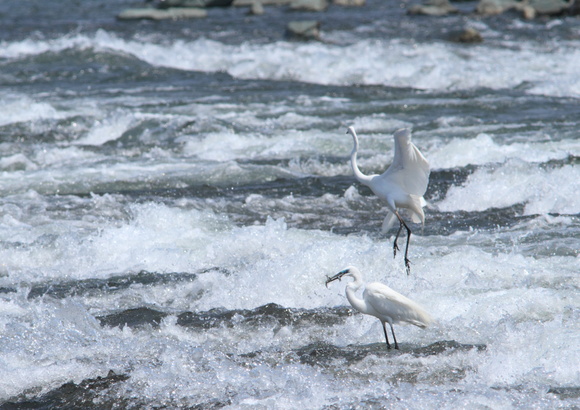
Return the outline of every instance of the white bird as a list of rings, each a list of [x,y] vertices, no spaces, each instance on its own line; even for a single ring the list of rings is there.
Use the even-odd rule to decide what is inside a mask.
[[[341,271],[332,277],[326,279],[326,287],[331,281],[339,280],[345,276],[353,277],[354,281],[347,284],[345,292],[346,296],[352,307],[362,313],[377,317],[382,323],[387,346],[390,350],[391,346],[388,337],[386,327],[387,321],[390,326],[394,341],[395,349],[399,349],[393,327],[393,323],[405,322],[419,327],[424,328],[433,322],[432,317],[420,306],[416,303],[381,283],[376,282],[364,284],[360,271],[355,267],[351,266]],[[365,285],[362,299],[356,296],[356,292],[364,285]]]
[[[366,175],[361,172],[357,164],[358,138],[355,130],[351,125],[346,132],[353,137],[354,145],[351,155],[351,164],[356,179],[361,183],[367,186],[380,198],[385,201],[389,210],[382,225],[382,231],[386,232],[392,225],[397,218],[399,222],[399,227],[393,245],[394,257],[399,249],[397,242],[400,233],[404,225],[407,232],[407,239],[404,260],[408,275],[410,271],[410,262],[408,258],[408,251],[411,233],[410,229],[398,212],[399,207],[409,209],[413,222],[424,224],[425,216],[422,208],[426,203],[423,197],[428,185],[430,170],[429,163],[411,141],[411,132],[407,129],[399,129],[394,134],[394,155],[393,162],[383,174]]]

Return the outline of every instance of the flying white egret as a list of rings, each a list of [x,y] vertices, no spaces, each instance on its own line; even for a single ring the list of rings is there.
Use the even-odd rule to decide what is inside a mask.
[[[398,208],[405,208],[409,210],[413,222],[424,224],[425,216],[422,208],[426,203],[423,197],[428,185],[430,170],[429,164],[418,149],[411,141],[411,132],[407,129],[399,129],[394,134],[394,155],[393,162],[383,174],[366,175],[361,172],[357,164],[358,138],[353,126],[346,131],[353,136],[354,145],[351,155],[351,163],[354,174],[357,180],[371,189],[375,195],[385,201],[389,210],[382,225],[382,231],[386,232],[392,225],[397,218],[399,222],[399,227],[393,245],[394,257],[399,249],[397,243],[400,232],[404,226],[407,232],[407,239],[404,260],[408,275],[410,271],[410,262],[408,258],[408,251],[411,233],[410,229],[398,212]]]
[[[353,277],[354,281],[347,284],[345,292],[348,300],[353,307],[362,313],[377,317],[382,323],[387,346],[390,350],[391,346],[388,337],[386,327],[387,321],[390,326],[394,341],[395,349],[399,348],[394,332],[393,323],[406,322],[422,328],[426,327],[433,322],[432,317],[420,306],[416,303],[381,283],[376,282],[370,283],[365,285],[360,272],[356,267],[351,266],[341,271],[332,277],[326,279],[326,287],[331,281],[340,280],[345,276]],[[356,292],[364,285],[365,287],[362,299],[356,296]]]

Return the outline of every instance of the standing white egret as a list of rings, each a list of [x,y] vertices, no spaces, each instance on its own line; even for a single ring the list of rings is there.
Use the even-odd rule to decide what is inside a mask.
[[[347,283],[345,292],[348,300],[355,309],[362,313],[377,317],[382,323],[387,346],[390,350],[391,346],[388,339],[386,327],[386,321],[390,326],[394,341],[395,349],[399,348],[394,332],[393,323],[405,322],[419,327],[424,328],[433,322],[432,317],[420,306],[416,303],[381,283],[375,282],[364,285],[360,271],[355,267],[351,266],[341,271],[332,277],[327,278],[326,285],[335,280],[339,280],[346,275],[352,277],[355,281]],[[356,296],[356,291],[365,285],[362,299]]]
[[[399,249],[397,243],[400,232],[404,226],[407,232],[407,239],[404,260],[408,275],[410,271],[410,262],[408,258],[408,251],[411,233],[410,229],[398,212],[398,208],[405,208],[409,210],[413,222],[424,224],[425,216],[422,208],[426,203],[423,197],[428,185],[430,170],[429,164],[418,149],[411,141],[411,132],[407,129],[399,129],[394,134],[394,155],[393,162],[383,174],[366,175],[361,172],[357,164],[358,138],[355,130],[351,125],[346,132],[353,137],[354,145],[351,155],[351,163],[354,174],[357,180],[371,189],[374,194],[385,201],[389,210],[382,225],[382,231],[386,232],[392,225],[397,217],[399,226],[393,245],[394,257]]]

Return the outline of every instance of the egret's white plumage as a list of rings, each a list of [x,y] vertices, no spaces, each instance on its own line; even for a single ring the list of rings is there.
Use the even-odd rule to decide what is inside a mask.
[[[335,280],[339,280],[345,276],[353,277],[354,281],[347,284],[345,292],[349,302],[354,308],[362,313],[374,316],[380,320],[382,324],[386,341],[387,347],[390,348],[386,327],[386,323],[389,323],[392,332],[395,345],[395,349],[399,349],[392,324],[403,322],[424,328],[433,322],[432,317],[420,306],[416,303],[381,283],[376,282],[370,283],[365,285],[360,272],[356,267],[351,266],[341,271],[332,277],[327,279],[326,285]],[[362,298],[359,298],[355,293],[364,285],[365,287]]]
[[[356,179],[361,183],[368,186],[377,196],[385,201],[389,210],[384,220],[382,227],[383,232],[387,231],[398,218],[400,224],[393,246],[395,256],[398,249],[397,242],[400,232],[404,226],[407,231],[407,240],[404,259],[408,274],[410,270],[410,262],[408,258],[408,250],[411,231],[397,210],[403,208],[408,209],[411,214],[412,221],[418,223],[424,223],[425,216],[422,208],[426,203],[423,197],[428,185],[430,170],[429,163],[411,141],[411,132],[407,129],[397,130],[394,134],[394,155],[393,162],[383,174],[364,175],[357,166],[357,155],[359,144],[355,129],[351,125],[347,131],[353,137],[354,145],[351,155],[351,164]]]

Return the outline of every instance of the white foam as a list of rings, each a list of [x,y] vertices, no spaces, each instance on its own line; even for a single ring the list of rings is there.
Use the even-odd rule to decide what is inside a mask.
[[[277,42],[264,44],[246,43],[239,45],[230,45],[203,38],[192,41],[168,40],[163,43],[156,43],[143,40],[125,40],[100,29],[94,36],[77,34],[52,40],[24,41],[2,44],[0,57],[14,58],[51,51],[58,52],[67,48],[93,48],[98,51],[122,52],[136,57],[154,66],[162,66],[186,70],[210,72],[226,72],[237,78],[299,81],[327,85],[349,85],[358,84],[416,88],[430,90],[459,90],[486,87],[494,89],[512,88],[525,83],[530,83],[529,93],[580,97],[580,84],[576,69],[580,64],[580,49],[575,41],[559,41],[557,45],[531,42],[522,45],[493,46],[485,44],[468,48],[445,42],[430,42],[420,43],[401,40],[361,40],[349,45],[338,45],[323,43]]]
[[[216,265],[230,273],[215,270],[200,274],[194,282],[134,287],[107,295],[86,295],[59,301],[48,298],[26,298],[27,288],[0,298],[0,326],[2,333],[0,372],[11,376],[0,380],[0,399],[40,386],[46,391],[68,381],[106,375],[109,369],[132,376],[111,393],[167,405],[205,403],[205,396],[221,397],[215,386],[225,382],[232,389],[253,394],[230,397],[232,405],[288,403],[288,409],[300,402],[311,407],[313,396],[325,406],[340,392],[322,386],[335,386],[334,374],[292,359],[277,359],[275,367],[257,360],[248,366],[241,362],[241,353],[256,352],[293,357],[291,351],[317,341],[343,346],[380,342],[383,336],[378,320],[358,314],[337,325],[275,328],[266,325],[249,332],[245,326],[220,327],[195,331],[177,325],[175,316],[166,317],[157,331],[100,327],[93,315],[145,305],[167,311],[202,311],[218,307],[251,309],[269,302],[299,308],[346,305],[343,280],[324,287],[325,278],[352,263],[361,268],[367,281],[379,280],[420,303],[436,317],[438,324],[424,330],[409,326],[396,326],[399,343],[422,346],[440,340],[487,344],[487,352],[468,351],[422,357],[407,355],[371,355],[359,363],[329,363],[366,379],[383,379],[385,394],[397,383],[397,397],[406,395],[433,405],[433,388],[457,386],[456,376],[470,400],[494,405],[508,400],[501,391],[478,391],[478,385],[517,386],[575,385],[577,378],[577,322],[570,313],[578,301],[577,258],[561,256],[541,258],[521,255],[517,248],[504,252],[480,246],[490,238],[486,233],[461,232],[449,237],[415,235],[412,246],[413,274],[407,277],[401,258],[393,259],[390,239],[377,241],[362,235],[342,236],[323,231],[292,229],[281,219],[254,226],[236,226],[224,217],[206,211],[150,203],[129,205],[130,218],[98,223],[99,230],[71,229],[74,224],[51,221],[29,221],[29,238],[54,229],[50,241],[31,241],[17,249],[0,249],[0,258],[9,275],[0,279],[2,285],[32,284],[45,279],[95,278],[144,270],[160,272],[193,272]],[[341,383],[358,394],[377,397],[377,387],[346,376]],[[405,383],[395,381],[413,369],[421,369],[412,389],[426,388],[426,392],[405,392]],[[114,198],[95,197],[89,202],[95,207]],[[568,283],[567,289],[551,286],[560,282]]]
[[[446,212],[450,212],[458,210],[469,211],[481,211],[492,208],[501,208],[508,207],[518,204],[525,204],[524,214],[528,215],[552,213],[569,214],[576,214],[580,212],[580,203],[577,199],[577,192],[580,192],[580,168],[572,165],[566,165],[559,168],[550,169],[543,169],[534,164],[525,163],[518,160],[511,160],[497,167],[488,167],[479,169],[469,176],[463,186],[453,186],[449,189],[445,198],[437,204],[439,209]]]
[[[36,164],[23,154],[20,153],[0,158],[0,170],[5,171],[30,170],[34,170],[38,168]]]
[[[490,134],[482,133],[473,138],[454,138],[436,148],[432,148],[426,152],[432,169],[441,169],[459,167],[470,165],[482,165],[490,163],[501,163],[511,159],[517,159],[523,161],[540,163],[552,160],[564,159],[571,154],[580,152],[580,145],[572,139],[566,139],[559,141],[534,141],[527,137],[528,142],[501,143],[496,141]],[[513,134],[510,139],[518,139]]]
[[[231,184],[232,179],[241,184],[263,182],[279,178],[296,178],[297,174],[280,166],[243,164],[232,161],[215,162],[199,160],[191,163],[187,158],[175,159],[165,155],[163,150],[155,151],[138,159],[119,161],[112,164],[104,160],[97,154],[71,147],[72,148],[50,150],[38,154],[39,161],[54,165],[48,169],[8,172],[4,173],[0,193],[7,195],[25,192],[31,190],[44,194],[66,194],[82,192],[100,191],[104,189],[117,190],[130,185],[134,189],[139,187],[148,188],[156,186],[165,187],[183,187],[188,184],[193,185],[210,184],[216,186]],[[79,158],[61,158],[60,155],[78,154]],[[151,156],[156,157],[157,161],[149,161]],[[81,164],[77,161],[85,159]]]
[[[0,110],[0,126],[17,123],[48,119],[57,119],[64,118],[68,116],[61,112],[48,103],[36,101],[26,96],[13,94],[5,95],[0,95],[2,102],[2,110]]]
[[[133,121],[132,116],[126,115],[118,115],[100,120],[96,120],[93,126],[86,135],[73,142],[74,144],[83,145],[93,145],[97,146],[102,145],[107,142],[115,140],[121,137],[124,132],[127,131]]]

